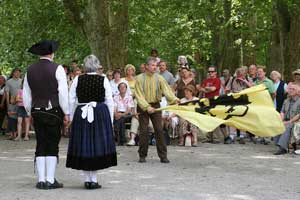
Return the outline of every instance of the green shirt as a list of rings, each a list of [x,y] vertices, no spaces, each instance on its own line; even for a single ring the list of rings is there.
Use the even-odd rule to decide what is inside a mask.
[[[275,88],[273,83],[270,79],[266,78],[262,81],[261,81],[257,79],[256,78],[255,84],[258,85],[263,83],[266,87],[270,94],[274,94],[275,92]]]
[[[150,108],[150,103],[158,103],[160,102],[163,95],[165,96],[169,104],[173,104],[176,102],[177,98],[172,91],[172,90],[164,78],[160,75],[156,73],[154,74],[146,73],[142,73],[136,77],[135,90],[135,96],[137,100],[139,106],[142,110],[146,111],[149,106]]]

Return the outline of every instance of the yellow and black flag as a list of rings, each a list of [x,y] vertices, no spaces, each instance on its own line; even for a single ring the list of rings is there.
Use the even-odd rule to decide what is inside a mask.
[[[248,131],[258,136],[266,137],[270,137],[278,135],[284,132],[285,128],[279,114],[275,109],[273,102],[270,95],[263,84],[243,90],[238,93],[233,93],[226,95],[208,99],[206,98],[180,105],[173,105],[158,109],[161,110],[166,110],[174,113],[186,120],[187,120],[198,127],[203,131],[207,132],[212,131],[222,124],[228,125],[244,131]]]

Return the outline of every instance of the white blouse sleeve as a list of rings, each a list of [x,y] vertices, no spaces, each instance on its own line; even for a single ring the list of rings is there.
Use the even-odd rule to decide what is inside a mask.
[[[70,111],[69,110],[68,93],[68,86],[66,74],[62,66],[60,64],[57,68],[56,73],[55,75],[58,83],[58,88],[59,104],[65,115],[68,115]]]
[[[105,96],[105,103],[108,107],[110,113],[112,124],[113,122],[113,115],[114,107],[114,103],[112,95],[112,91],[111,86],[107,78],[105,76],[104,80]]]
[[[73,79],[69,92],[69,102],[70,114],[70,118],[72,122],[74,115],[74,113],[76,108],[76,104],[78,100],[77,99],[76,90],[78,82],[78,76],[77,76]]]
[[[27,73],[24,78],[23,89],[23,101],[24,107],[29,114],[31,111],[32,101],[32,97],[31,90],[28,83],[27,78]]]

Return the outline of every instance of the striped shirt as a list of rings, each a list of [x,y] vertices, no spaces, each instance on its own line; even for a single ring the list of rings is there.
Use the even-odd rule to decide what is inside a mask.
[[[136,77],[135,92],[135,96],[137,100],[138,104],[138,105],[142,110],[146,111],[149,106],[150,108],[150,103],[158,103],[160,102],[163,95],[165,96],[169,104],[173,104],[176,103],[177,98],[172,91],[172,90],[164,78],[160,75],[156,73],[154,74],[146,73],[142,73]]]

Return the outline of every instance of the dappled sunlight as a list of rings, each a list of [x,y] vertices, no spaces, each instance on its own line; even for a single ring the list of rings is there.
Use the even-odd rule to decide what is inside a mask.
[[[139,175],[138,178],[141,179],[152,179],[156,177],[152,175],[151,175]]]
[[[110,184],[118,184],[124,182],[120,180],[115,180],[113,181],[109,181]]]
[[[229,196],[233,198],[231,199],[242,200],[254,200],[254,198],[253,198],[248,195],[247,195],[233,194],[235,195],[231,195]]]
[[[144,188],[152,187],[156,187],[158,185],[155,185],[151,184],[153,185],[149,184],[142,184],[141,187],[146,187]]]
[[[277,171],[282,171],[284,169],[280,168],[272,168],[272,170]]]
[[[274,156],[269,155],[271,156],[251,156],[251,158],[260,159],[268,159],[277,160],[281,158]]]

